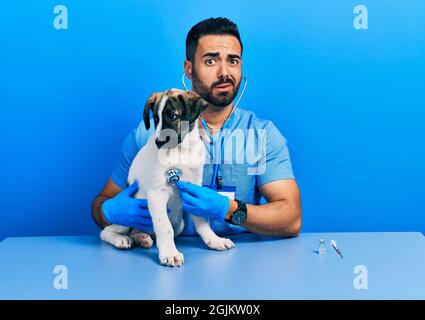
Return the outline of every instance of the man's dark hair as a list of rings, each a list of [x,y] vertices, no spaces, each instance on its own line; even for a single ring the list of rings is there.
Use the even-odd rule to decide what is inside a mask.
[[[236,24],[228,19],[219,17],[220,18],[210,18],[202,21],[193,26],[187,35],[186,42],[186,59],[192,62],[194,62],[195,53],[198,45],[199,40],[202,36],[209,35],[228,35],[235,36],[239,40],[241,47],[241,55],[243,50],[243,45],[240,36],[238,28]]]

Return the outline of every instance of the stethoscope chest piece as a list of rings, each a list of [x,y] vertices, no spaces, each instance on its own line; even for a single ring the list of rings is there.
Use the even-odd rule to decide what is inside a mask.
[[[181,170],[177,169],[168,169],[166,172],[166,177],[167,181],[171,184],[175,184],[179,181],[182,174]]]

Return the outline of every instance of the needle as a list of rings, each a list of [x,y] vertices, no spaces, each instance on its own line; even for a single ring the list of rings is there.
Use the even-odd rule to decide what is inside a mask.
[[[339,248],[338,248],[335,240],[331,240],[331,245],[339,255],[343,260],[343,256]]]

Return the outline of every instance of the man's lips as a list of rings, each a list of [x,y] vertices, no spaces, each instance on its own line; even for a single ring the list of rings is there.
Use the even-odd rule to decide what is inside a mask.
[[[234,86],[230,83],[225,83],[223,84],[221,84],[214,87],[217,89],[224,89]]]

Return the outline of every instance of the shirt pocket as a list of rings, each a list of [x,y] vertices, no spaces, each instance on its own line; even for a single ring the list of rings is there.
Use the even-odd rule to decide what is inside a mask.
[[[243,201],[249,203],[253,204],[255,202],[254,199],[255,189],[256,185],[255,166],[250,165],[246,164],[234,164],[230,166],[230,172],[232,186],[236,186],[236,191],[235,198]]]

